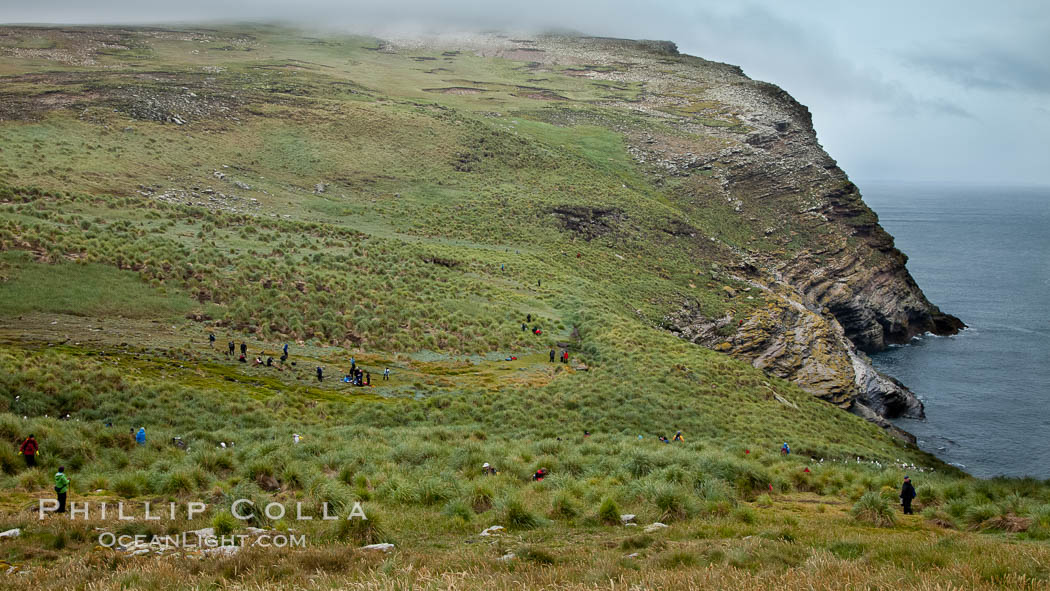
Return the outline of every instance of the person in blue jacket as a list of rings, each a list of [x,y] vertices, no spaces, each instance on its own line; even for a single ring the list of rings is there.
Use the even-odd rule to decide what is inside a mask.
[[[144,427],[140,427],[135,437],[136,441],[139,445],[144,445],[146,441],[146,436]]]

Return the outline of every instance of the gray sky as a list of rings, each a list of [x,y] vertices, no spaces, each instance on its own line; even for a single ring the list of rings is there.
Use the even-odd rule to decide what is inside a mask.
[[[0,22],[92,23],[286,19],[359,31],[382,25],[397,27],[537,29],[556,26],[598,35],[673,40],[684,53],[740,65],[750,77],[777,83],[811,109],[821,143],[855,181],[871,179],[1050,185],[1050,3],[1043,0],[953,1],[942,0],[859,2],[844,0],[761,0],[736,2],[701,0],[578,0],[369,0],[105,0],[0,1]]]

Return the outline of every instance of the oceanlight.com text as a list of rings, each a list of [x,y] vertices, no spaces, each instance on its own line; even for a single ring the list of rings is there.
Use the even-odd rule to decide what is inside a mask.
[[[240,535],[207,536],[192,532],[175,535],[156,536],[144,535],[120,535],[104,531],[98,538],[99,545],[108,548],[154,546],[159,548],[206,549],[224,547],[243,547],[247,545],[268,548],[301,548],[307,545],[305,535],[283,534],[265,534],[257,536]]]

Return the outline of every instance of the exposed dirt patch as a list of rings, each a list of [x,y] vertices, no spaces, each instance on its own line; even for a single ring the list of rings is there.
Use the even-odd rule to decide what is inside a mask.
[[[693,237],[697,236],[698,230],[690,225],[678,219],[674,219],[669,221],[666,225],[660,228],[660,230],[673,236],[682,237],[686,236]]]
[[[625,212],[618,208],[604,208],[574,205],[561,205],[553,208],[550,213],[557,218],[564,228],[581,236],[588,241],[592,239],[614,231],[617,223],[627,219]]]

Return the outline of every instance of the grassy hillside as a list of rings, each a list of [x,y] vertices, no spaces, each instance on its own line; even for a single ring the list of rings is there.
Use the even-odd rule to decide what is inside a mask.
[[[710,317],[743,318],[775,303],[737,276],[741,248],[785,259],[827,230],[784,215],[783,204],[748,205],[747,217],[736,215],[707,175],[661,177],[632,157],[625,139],[655,132],[711,151],[748,126],[721,104],[692,101],[689,87],[660,89],[683,97],[676,115],[694,118],[699,131],[687,136],[632,106],[647,88],[585,77],[605,64],[537,66],[526,51],[497,56],[353,37],[323,36],[261,25],[221,30],[0,28],[0,417],[0,530],[22,527],[21,538],[0,540],[0,558],[28,574],[8,574],[15,588],[187,588],[612,586],[778,588],[863,585],[875,588],[1041,588],[1050,577],[1050,487],[1035,481],[972,479],[873,425],[741,361],[678,339],[660,325],[685,300]],[[308,535],[309,549],[246,549],[230,557],[133,556],[97,547],[97,530],[169,535],[210,525],[240,533],[247,525]],[[73,476],[72,500],[210,503],[206,515],[162,521],[35,519],[36,499],[51,495],[51,476],[61,464]],[[231,521],[227,509],[237,498],[334,507],[342,516],[361,500],[369,522]],[[869,525],[864,508],[884,517],[905,472],[917,478],[922,515]],[[16,444],[31,432],[41,441],[41,468],[25,469]],[[371,373],[371,388],[342,383],[351,360]],[[248,346],[247,364],[225,354],[228,341]],[[357,550],[364,543],[395,542],[391,555]],[[617,51],[651,54],[662,46],[626,44]],[[475,534],[497,523],[506,534],[482,539]],[[636,513],[640,528],[619,525],[620,513]],[[142,426],[149,440],[139,447],[127,433]],[[569,364],[549,362],[551,350],[569,352]],[[637,531],[655,520],[671,526],[649,534]],[[529,476],[542,466],[552,475],[537,484]],[[659,54],[671,65],[702,60]],[[501,470],[496,477],[481,474],[485,461]],[[685,442],[659,443],[680,429]],[[794,454],[776,453],[786,440]]]

